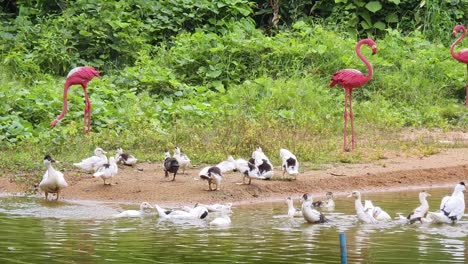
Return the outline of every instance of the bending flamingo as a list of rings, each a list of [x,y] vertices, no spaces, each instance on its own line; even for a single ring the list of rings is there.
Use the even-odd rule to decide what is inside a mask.
[[[466,30],[464,26],[462,25],[456,25],[453,30],[452,35],[452,37],[456,37],[458,32],[460,31],[462,32],[460,36],[451,46],[450,50],[451,54],[454,58],[460,62],[467,64],[467,76],[468,78],[468,49],[463,49],[457,53],[456,54],[454,50],[456,45],[461,42],[464,38],[466,34]],[[468,80],[467,78],[466,88],[466,93],[465,106],[468,107]]]
[[[344,141],[343,150],[347,152],[347,125],[348,113],[351,122],[351,126],[352,134],[351,138],[352,144],[352,149],[356,148],[355,147],[354,132],[354,122],[352,108],[352,89],[360,87],[367,83],[371,79],[373,75],[373,70],[372,66],[366,58],[362,55],[361,50],[361,46],[365,44],[372,48],[372,54],[374,54],[378,51],[375,43],[372,39],[363,39],[358,42],[355,49],[357,54],[360,59],[364,62],[368,69],[368,75],[364,77],[364,74],[357,70],[353,69],[347,69],[341,70],[335,73],[331,79],[330,88],[337,84],[341,86],[345,89],[345,95],[344,118]],[[348,104],[349,106],[349,114],[348,111]]]
[[[91,104],[88,95],[87,88],[88,82],[92,80],[95,77],[102,78],[97,70],[92,67],[84,66],[86,67],[78,67],[71,70],[68,75],[64,87],[64,94],[63,98],[64,102],[62,111],[56,119],[51,122],[51,127],[55,127],[58,122],[63,118],[67,111],[68,107],[68,101],[67,96],[69,87],[73,85],[80,85],[83,87],[85,96],[84,122],[84,132],[90,132],[91,126]]]

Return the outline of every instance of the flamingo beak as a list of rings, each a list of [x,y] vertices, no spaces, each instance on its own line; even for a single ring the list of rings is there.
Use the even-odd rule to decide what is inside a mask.
[[[456,37],[457,33],[455,30],[452,32],[452,36],[453,38]]]
[[[372,48],[372,55],[376,54],[377,50],[377,46],[375,45],[373,45]]]

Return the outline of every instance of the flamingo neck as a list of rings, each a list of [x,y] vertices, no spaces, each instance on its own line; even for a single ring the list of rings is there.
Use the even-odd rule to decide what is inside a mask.
[[[364,63],[367,67],[368,69],[368,73],[366,77],[365,75],[366,80],[370,80],[372,78],[373,74],[373,68],[369,61],[365,58],[361,52],[361,46],[366,43],[364,43],[360,41],[356,46],[355,50],[358,56]]]
[[[459,44],[464,38],[466,35],[466,29],[464,28],[461,29],[462,32],[460,36],[451,46],[450,50],[451,54],[454,58],[458,58],[459,56],[459,54],[455,53],[455,46]]]

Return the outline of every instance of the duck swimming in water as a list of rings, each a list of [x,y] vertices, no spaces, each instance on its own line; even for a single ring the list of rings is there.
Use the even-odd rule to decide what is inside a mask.
[[[156,204],[154,206],[156,209],[161,219],[189,219],[187,220],[194,219],[203,219],[207,217],[208,215],[208,209],[202,206],[197,206],[193,208],[188,211],[180,210],[165,210]]]
[[[355,208],[358,219],[363,222],[366,223],[371,224],[375,224],[379,222],[374,218],[372,214],[369,214],[365,211],[361,201],[361,195],[359,191],[354,191],[347,197],[354,197],[355,199]]]
[[[315,207],[326,208],[332,208],[335,206],[334,197],[332,192],[327,192],[326,195],[326,200],[322,201],[314,201],[312,205]]]
[[[431,195],[425,191],[420,191],[419,196],[420,206],[419,206],[415,209],[406,217],[400,216],[400,219],[408,220],[411,224],[417,221],[422,222],[424,217],[426,217],[427,214],[429,209],[429,205],[427,200],[426,198]]]
[[[305,220],[310,223],[323,223],[327,222],[327,220],[324,215],[320,212],[312,208],[312,199],[311,195],[306,193],[307,194],[304,194],[302,198],[303,200],[302,206],[301,208],[302,214]]]
[[[116,218],[127,217],[141,217],[145,214],[147,209],[153,209],[154,207],[150,204],[147,202],[142,202],[140,205],[140,210],[127,210],[113,216]]]
[[[464,214],[465,206],[465,200],[464,196],[465,188],[465,183],[460,181],[455,187],[453,192],[451,196],[446,196],[442,199],[440,207],[440,211],[436,212],[429,212],[424,220],[427,222],[440,223],[454,223],[461,219]]]
[[[46,200],[48,200],[48,193],[56,193],[56,200],[60,199],[59,198],[60,191],[68,186],[67,182],[65,181],[63,173],[53,168],[52,163],[57,162],[49,155],[45,155],[43,162],[47,169],[43,176],[43,177],[38,187],[45,193]]]
[[[295,208],[293,204],[293,199],[291,197],[287,197],[286,202],[288,206],[288,216],[291,217],[302,217],[303,215],[301,210]]]
[[[365,212],[374,218],[378,221],[386,221],[391,220],[391,216],[380,207],[378,207],[374,206],[371,200],[365,200],[364,207]]]

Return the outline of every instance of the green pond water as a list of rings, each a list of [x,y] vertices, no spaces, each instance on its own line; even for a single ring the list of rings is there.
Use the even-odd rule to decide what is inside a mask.
[[[217,217],[216,213],[210,213],[207,219],[195,221],[160,221],[156,213],[140,218],[111,218],[122,209],[138,209],[138,205],[122,205],[85,202],[45,202],[42,197],[18,197],[2,196],[0,200],[0,263],[188,263],[200,262],[217,263],[340,263],[339,232],[345,232],[347,240],[348,263],[468,263],[468,217],[454,225],[419,224],[407,225],[396,220],[389,223],[373,225],[358,223],[355,215],[353,198],[337,197],[335,210],[323,211],[331,221],[325,224],[308,224],[301,218],[285,218],[287,210],[286,202],[266,203],[251,205],[234,206],[231,216],[232,224],[227,227],[210,227],[209,221]],[[363,194],[363,199],[370,199],[393,217],[398,211],[405,215],[418,205],[418,191],[395,192]],[[452,188],[428,189],[432,196],[428,199],[432,210],[436,210],[443,196],[452,192]],[[295,207],[300,207],[299,194],[295,198]]]

